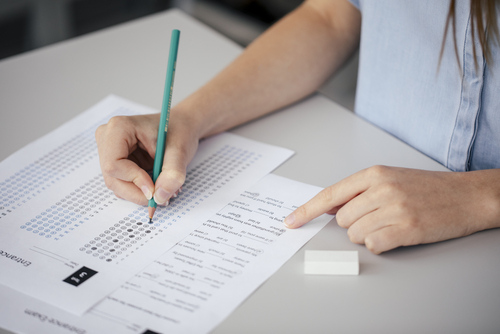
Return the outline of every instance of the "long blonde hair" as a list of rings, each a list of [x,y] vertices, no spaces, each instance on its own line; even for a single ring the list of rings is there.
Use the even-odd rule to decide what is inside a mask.
[[[477,71],[478,65],[476,57],[477,53],[475,45],[476,33],[476,28],[477,30],[481,49],[485,59],[488,64],[492,64],[491,43],[495,43],[496,45],[500,45],[500,38],[498,25],[496,8],[499,1],[497,0],[470,0],[470,23],[474,58],[476,69]],[[445,41],[450,23],[453,31],[454,49],[458,65],[460,66],[459,56],[456,38],[456,31],[455,0],[451,0],[448,15],[446,21],[439,61],[440,64],[444,51]]]

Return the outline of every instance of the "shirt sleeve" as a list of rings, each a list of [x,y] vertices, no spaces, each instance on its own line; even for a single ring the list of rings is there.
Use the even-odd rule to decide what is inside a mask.
[[[360,5],[360,0],[349,0],[349,2],[355,6],[358,10],[361,10]]]

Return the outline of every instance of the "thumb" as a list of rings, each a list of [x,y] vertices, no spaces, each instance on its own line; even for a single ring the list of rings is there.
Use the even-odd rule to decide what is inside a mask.
[[[172,196],[174,196],[184,183],[186,176],[186,169],[189,159],[182,151],[175,147],[169,147],[167,146],[162,170],[155,184],[155,188],[154,199],[157,204],[162,205],[166,205]]]

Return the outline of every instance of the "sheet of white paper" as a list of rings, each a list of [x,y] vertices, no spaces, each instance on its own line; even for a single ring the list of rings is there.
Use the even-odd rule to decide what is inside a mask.
[[[157,209],[154,224],[148,224],[147,208],[118,199],[106,188],[100,172],[94,134],[97,126],[108,121],[111,116],[150,113],[155,111],[117,97],[111,96],[48,135],[27,146],[0,164],[0,283],[76,314],[82,314],[174,245],[202,222],[214,214],[235,196],[273,170],[292,155],[292,151],[246,139],[229,133],[220,134],[201,142],[198,151],[190,165],[182,193],[167,207]]]
[[[191,231],[189,235],[113,293],[81,318],[4,287],[0,287],[0,295],[5,296],[8,302],[0,304],[0,325],[13,331],[27,333],[208,333],[226,317],[329,221],[332,216],[324,215],[297,230],[287,230],[282,223],[283,218],[322,189],[273,175],[269,175],[228,203],[223,209]]]

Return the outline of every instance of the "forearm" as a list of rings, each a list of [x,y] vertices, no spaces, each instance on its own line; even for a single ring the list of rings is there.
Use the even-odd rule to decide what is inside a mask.
[[[268,30],[245,50],[237,59],[207,84],[172,109],[173,115],[186,112],[201,137],[207,136],[227,129],[297,101],[313,92],[345,61],[358,45],[360,20],[359,13],[347,0],[333,1],[315,1],[308,1]]]

